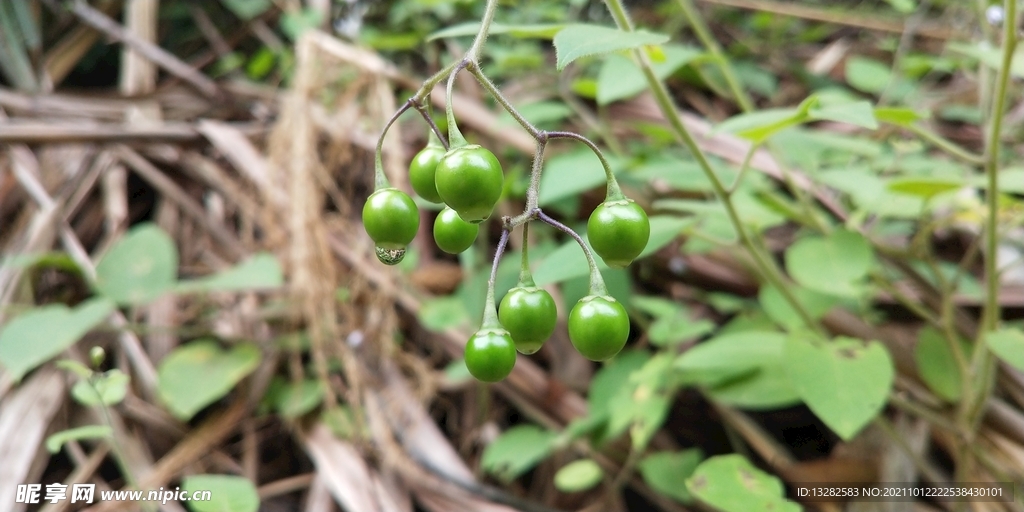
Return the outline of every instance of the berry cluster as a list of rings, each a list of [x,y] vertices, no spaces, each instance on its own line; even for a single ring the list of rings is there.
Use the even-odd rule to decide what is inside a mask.
[[[603,164],[608,182],[606,199],[594,211],[588,221],[588,235],[593,251],[611,267],[627,267],[646,247],[650,233],[650,223],[643,208],[623,195],[600,150],[583,136],[574,133],[540,131],[521,118],[503,97],[498,99],[539,141],[525,211],[519,216],[502,218],[502,234],[493,262],[481,327],[467,341],[464,360],[472,376],[487,383],[502,380],[511,373],[518,353],[532,354],[538,351],[554,331],[557,319],[556,303],[548,292],[536,286],[529,270],[527,225],[537,219],[568,233],[579,243],[590,265],[590,292],[573,307],[568,317],[568,334],[573,345],[584,357],[598,362],[611,358],[624,347],[631,329],[626,309],[608,293],[589,247],[577,233],[543,213],[537,204],[544,148],[550,138],[568,138],[579,140],[594,150]],[[447,145],[428,111],[419,104],[423,91],[409,101],[392,119],[390,124],[409,107],[416,107],[432,127],[429,143],[410,162],[409,179],[415,193],[428,202],[446,204],[433,225],[434,240],[440,249],[453,255],[463,252],[476,241],[480,223],[490,218],[504,187],[504,175],[498,159],[487,148],[467,142],[458,129],[451,107],[451,86],[458,71],[467,67],[496,97],[501,95],[471,62],[465,61],[448,72],[448,141]],[[364,228],[375,244],[378,260],[391,266],[400,262],[419,228],[419,213],[411,197],[390,185],[382,171],[380,151],[384,137],[382,133],[377,152],[376,187],[362,210]],[[494,285],[497,264],[507,244],[510,231],[523,225],[523,257],[519,283],[495,306]]]

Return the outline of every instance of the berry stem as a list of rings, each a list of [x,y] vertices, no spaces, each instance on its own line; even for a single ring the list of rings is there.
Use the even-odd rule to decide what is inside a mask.
[[[485,305],[481,327],[482,329],[493,328],[500,328],[501,325],[498,319],[495,298],[495,289],[498,266],[502,255],[506,248],[510,232],[504,229],[501,234],[492,265],[490,276],[488,281]]]
[[[607,190],[606,201],[612,201],[626,199],[620,187],[608,161],[598,146],[585,136],[573,132],[563,131],[550,131],[546,132],[547,138],[564,138],[576,140],[583,143],[593,151],[600,161],[606,175],[607,185]]]
[[[421,104],[414,104],[415,107],[425,120],[429,126],[428,146],[433,145],[443,147],[446,151],[449,146],[447,139],[441,131],[434,120],[432,109],[429,103],[425,105]]]
[[[375,190],[392,187],[384,171],[382,159],[383,142],[389,129],[397,120],[404,113],[413,105],[413,101],[409,100],[398,109],[388,121],[383,129],[381,134],[378,139],[375,152]]]
[[[564,232],[570,236],[579,244],[587,259],[590,270],[590,278],[589,295],[597,295],[601,296],[608,295],[606,285],[590,250],[581,236],[572,229],[547,215],[543,211],[537,210],[536,215],[540,220]]]
[[[464,59],[455,67],[448,79],[446,89],[446,115],[448,126],[449,135],[448,140],[450,148],[457,148],[462,147],[468,144],[458,127],[455,118],[453,108],[453,89],[458,73],[468,65],[468,61]]]
[[[522,226],[523,227],[522,240],[521,269],[519,279],[519,286],[529,287],[536,286],[530,270],[529,257],[529,239],[528,235],[529,231],[529,222],[525,222]]]

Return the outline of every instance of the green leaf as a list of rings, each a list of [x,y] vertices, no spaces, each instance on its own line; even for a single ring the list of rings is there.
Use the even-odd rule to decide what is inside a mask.
[[[630,57],[612,53],[603,63],[598,75],[598,88],[596,100],[599,105],[607,105],[616,101],[632,97],[646,89],[648,85],[643,73]],[[687,64],[705,53],[698,48],[689,46],[666,44],[662,48],[665,58],[660,62],[653,63],[652,67],[657,77],[662,80],[668,77]]]
[[[917,0],[886,0],[887,4],[888,3],[897,11],[904,14],[908,14],[912,13],[916,10],[917,6]]]
[[[109,439],[113,433],[111,427],[104,425],[88,425],[54,433],[46,438],[45,443],[47,450],[51,453],[57,453],[65,443],[76,440],[101,438],[102,439]]]
[[[738,331],[720,335],[689,350],[677,359],[675,365],[683,382],[703,386],[711,398],[719,402],[749,409],[769,409],[793,405],[800,401],[786,374],[783,357],[785,336],[776,331],[749,331]]]
[[[419,320],[425,329],[434,332],[442,332],[469,324],[470,318],[463,300],[456,296],[428,299],[422,303],[418,316]]]
[[[778,332],[750,331],[718,336],[696,345],[679,356],[674,365],[680,371],[685,382],[706,386],[715,386],[754,372],[760,368],[765,361],[779,356],[785,339],[784,335]]]
[[[628,385],[631,375],[645,365],[650,360],[650,354],[644,351],[625,351],[607,363],[597,372],[592,380],[588,393],[588,410],[590,416],[598,417],[608,414],[612,401],[617,394],[628,390]]]
[[[998,70],[1001,66],[1002,54],[1002,49],[994,46],[987,39],[977,43],[952,42],[947,45],[946,49],[954,52],[973,57],[986,66],[994,70]],[[1012,59],[1011,70],[1011,74],[1019,78],[1024,76],[1024,49],[1018,47]]]
[[[583,24],[573,24],[565,27],[555,35],[553,41],[557,53],[556,66],[559,71],[563,70],[568,64],[580,58],[594,55],[638,48],[648,45],[660,45],[669,41],[669,36],[653,33],[643,30],[628,32],[608,27]]]
[[[499,23],[492,23],[489,31],[489,35],[508,34],[514,37],[524,39],[532,38],[541,39],[551,39],[567,25],[563,24],[535,24],[507,25]],[[426,40],[431,41],[443,38],[474,36],[479,32],[479,22],[467,22],[443,29],[430,34]]]
[[[88,379],[79,381],[73,386],[71,394],[79,403],[88,406],[104,405],[108,406],[120,403],[126,396],[130,377],[119,369],[112,369],[94,377],[91,383]]]
[[[97,266],[95,286],[98,292],[121,305],[143,305],[170,291],[175,284],[178,264],[178,253],[173,241],[163,230],[153,224],[145,223],[134,227],[105,254]]]
[[[863,92],[873,94],[879,94],[887,87],[892,77],[892,72],[889,66],[875,60],[859,56],[847,58],[845,70],[845,77],[848,84],[854,88]]]
[[[553,446],[553,441],[558,437],[557,433],[531,425],[519,425],[506,431],[485,448],[481,461],[481,468],[493,475],[504,483],[508,483],[532,468],[551,453]]]
[[[175,288],[176,293],[201,292],[240,291],[277,288],[283,285],[283,274],[280,265],[275,257],[268,253],[259,253],[234,267],[208,277],[200,279],[180,282]]]
[[[711,457],[700,464],[686,482],[686,486],[695,498],[721,512],[748,512],[753,511],[798,512],[802,510],[799,505],[786,499],[784,486],[779,479],[754,467],[741,455],[734,454]]]
[[[324,393],[323,387],[319,381],[307,379],[299,382],[285,384],[278,390],[276,399],[275,408],[280,415],[287,419],[295,419],[306,414],[316,408],[321,403]]]
[[[656,491],[681,503],[688,504],[692,502],[692,497],[686,486],[686,479],[690,477],[703,459],[703,452],[699,449],[690,449],[677,452],[656,452],[644,458],[639,464],[639,470],[645,482]]]
[[[826,120],[850,124],[873,130],[878,128],[878,123],[875,117],[871,103],[866,101],[824,105],[814,108],[809,111],[809,118],[812,120]]]
[[[999,358],[1009,365],[1019,370],[1024,371],[1024,334],[1020,330],[1008,329],[1001,330],[988,333],[985,337],[985,341],[990,350]]]
[[[909,126],[920,120],[928,118],[927,112],[921,113],[910,108],[890,107],[876,107],[874,110],[874,116],[878,121],[899,126]]]
[[[600,161],[593,151],[587,148],[555,156],[545,162],[545,169],[542,175],[538,202],[541,207],[545,207],[599,186],[606,183],[606,176]],[[610,157],[609,162],[613,173],[618,174],[622,169],[624,161]]]
[[[772,320],[785,329],[791,331],[810,326],[806,326],[798,313],[784,297],[778,289],[770,285],[764,285],[759,289],[758,301],[764,311]],[[815,320],[821,318],[839,302],[835,297],[823,294],[798,286],[792,286],[788,288],[795,297],[797,302],[801,304],[806,312]]]
[[[323,20],[320,11],[312,8],[305,8],[305,9],[290,11],[285,13],[280,20],[280,27],[282,31],[287,37],[293,41],[297,41],[302,34],[306,31],[320,26]]]
[[[807,114],[795,108],[780,108],[776,109],[766,109],[748,113],[744,113],[731,117],[714,128],[713,132],[732,133],[758,144],[764,141],[773,135],[785,129],[801,124],[807,120]]]
[[[788,273],[800,284],[810,289],[827,294],[845,296],[857,296],[860,292],[861,282],[875,264],[875,256],[869,243],[860,233],[844,230],[837,230],[826,237],[810,236],[802,238],[788,248],[785,254],[785,265]]]
[[[190,495],[198,491],[209,491],[209,500],[191,500],[186,503],[193,512],[255,512],[259,509],[260,499],[255,486],[249,479],[237,476],[227,475],[202,474],[187,476],[182,479],[181,487]]]
[[[171,413],[180,420],[186,421],[203,408],[221,398],[231,391],[235,385],[250,373],[258,366],[261,356],[259,349],[252,344],[239,344],[226,351],[221,349],[215,341],[206,339],[191,342],[174,350],[162,361],[158,370],[158,392]]]
[[[932,327],[926,327],[919,332],[918,339],[914,352],[915,361],[921,378],[936,395],[950,402],[955,402],[960,399],[962,387],[962,380],[956,360],[945,337],[939,331]],[[963,354],[970,354],[969,347],[962,343]]]
[[[909,177],[891,180],[886,187],[890,192],[920,197],[927,200],[941,194],[961,189],[967,184],[964,181],[944,178],[924,177]]]
[[[250,20],[262,14],[273,6],[272,0],[221,0],[221,3],[235,14],[239,18],[246,21]]]
[[[603,471],[597,463],[590,459],[584,459],[575,461],[564,466],[554,475],[554,484],[556,488],[563,492],[569,493],[582,491],[590,489],[600,483],[604,475]]]
[[[807,405],[818,417],[844,440],[850,440],[880,412],[887,401],[894,379],[894,366],[888,351],[879,342],[865,342],[853,338],[837,337],[829,343],[815,345],[797,336],[791,336],[785,346],[784,354],[787,371],[793,386]]]
[[[101,322],[115,310],[115,304],[109,300],[101,298],[94,298],[84,302],[73,309],[61,304],[49,305],[32,309],[10,320],[0,332],[0,363],[4,366],[15,381],[19,381],[28,372],[64,351]]]

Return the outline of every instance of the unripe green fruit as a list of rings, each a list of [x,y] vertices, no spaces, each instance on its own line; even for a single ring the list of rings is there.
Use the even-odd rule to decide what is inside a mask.
[[[442,146],[436,145],[426,145],[413,159],[410,163],[409,172],[410,183],[414,191],[425,200],[434,203],[441,203],[442,199],[437,191],[435,183],[435,173],[438,164],[446,152]]]
[[[555,302],[548,292],[535,286],[526,287],[518,286],[509,291],[502,300],[499,306],[498,313],[500,322],[510,333],[518,351],[524,354],[532,354],[538,351],[554,331],[557,320],[557,312]]]
[[[450,254],[458,254],[471,247],[478,235],[479,225],[465,222],[451,207],[445,207],[435,220],[433,227],[433,234],[436,243],[441,250]]]
[[[435,172],[435,183],[437,192],[446,204],[457,212],[462,219],[471,223],[479,223],[488,218],[501,195],[504,182],[504,175],[497,158],[488,150],[478,145],[468,145],[452,149],[440,160]]]
[[[407,194],[395,188],[382,188],[370,195],[362,210],[362,217],[364,229],[377,246],[386,250],[393,250],[404,249],[414,238],[419,227],[419,213],[414,202]]]
[[[630,328],[628,314],[620,303],[610,296],[589,295],[579,300],[570,313],[568,320],[569,337],[574,347],[586,358],[595,361],[607,360],[620,352],[628,339]]]
[[[650,222],[644,209],[629,198],[615,201],[605,201],[594,210],[588,221],[588,239],[595,252],[611,267],[624,267],[629,265],[646,247],[650,234]]]
[[[486,328],[479,330],[471,336],[466,345],[464,355],[466,365],[471,375],[482,382],[497,382],[507,377],[513,369],[516,359],[516,352],[514,343],[507,330],[498,328]]]

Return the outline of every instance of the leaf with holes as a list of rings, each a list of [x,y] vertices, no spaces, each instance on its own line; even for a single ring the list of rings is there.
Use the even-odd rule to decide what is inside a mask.
[[[178,253],[173,241],[166,233],[154,224],[146,223],[134,227],[105,254],[97,266],[95,286],[98,292],[121,305],[143,305],[169,291],[175,286],[178,266]]]
[[[700,464],[686,483],[688,490],[700,501],[722,512],[748,512],[753,511],[798,512],[802,510],[799,505],[786,499],[784,486],[779,479],[754,467],[747,459],[740,455],[733,454],[712,457]]]
[[[784,355],[786,369],[793,387],[808,406],[820,419],[844,440],[850,440],[880,412],[887,401],[895,376],[893,362],[887,350],[878,342],[864,342],[855,338],[838,337],[828,343],[815,344],[798,336],[791,336],[786,343]]]
[[[0,362],[8,371],[14,380],[19,380],[28,372],[52,358],[71,346],[114,311],[116,305],[108,299],[96,298],[84,302],[73,309],[61,304],[49,305],[32,309],[10,320],[0,333]]]

